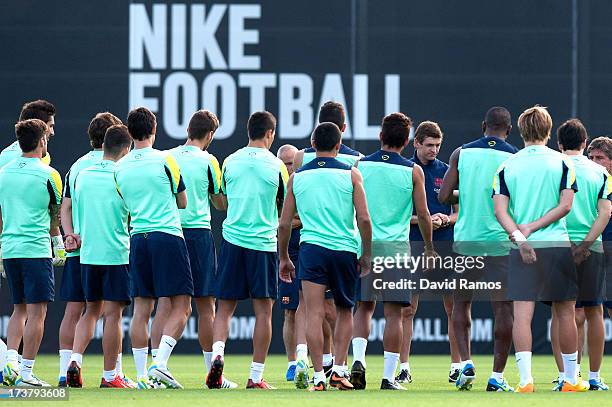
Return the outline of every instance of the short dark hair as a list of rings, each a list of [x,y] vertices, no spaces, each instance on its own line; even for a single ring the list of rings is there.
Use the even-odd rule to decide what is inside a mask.
[[[410,130],[412,126],[412,120],[403,113],[398,112],[396,113],[392,113],[384,117],[382,123],[381,136],[383,144],[395,148],[404,147],[410,136]]]
[[[319,123],[330,122],[335,124],[341,130],[345,123],[345,110],[342,104],[332,101],[327,101],[321,106],[318,119]]]
[[[121,120],[110,112],[103,112],[97,114],[91,121],[88,128],[88,134],[91,146],[96,149],[102,148],[102,143],[103,145],[105,135],[108,128],[114,125],[122,124]]]
[[[41,99],[26,103],[25,103],[22,108],[20,115],[19,120],[22,121],[29,119],[37,119],[41,120],[46,123],[50,120],[50,118],[56,114],[56,110],[54,105],[46,100]]]
[[[612,139],[608,136],[600,136],[593,139],[589,145],[587,149],[587,153],[591,154],[591,151],[596,149],[601,151],[609,158],[607,159],[612,159]]]
[[[332,151],[335,146],[340,142],[341,138],[341,131],[335,123],[327,122],[323,122],[318,125],[314,130],[312,134],[312,138],[315,150],[325,152]]]
[[[580,149],[581,145],[588,140],[588,135],[586,129],[580,120],[576,118],[573,118],[566,121],[558,127],[557,132],[558,143],[562,146],[563,150],[576,150]]]
[[[104,153],[113,156],[117,156],[121,150],[125,148],[130,146],[132,142],[128,129],[125,125],[121,124],[116,124],[111,126],[107,129],[103,140],[104,144]]]
[[[416,142],[423,143],[427,137],[443,139],[443,134],[441,129],[437,123],[432,121],[425,121],[420,123],[415,132],[414,138]]]
[[[130,111],[127,118],[127,126],[130,134],[133,139],[140,141],[147,139],[152,135],[156,126],[156,117],[150,110],[144,107],[139,107]]]
[[[207,110],[199,110],[193,114],[189,122],[188,129],[188,138],[193,140],[194,139],[201,139],[211,131],[214,133],[219,127],[219,120],[215,114]]]
[[[247,126],[248,134],[249,139],[253,140],[262,139],[267,131],[271,130],[275,130],[276,126],[276,119],[273,114],[267,111],[260,111],[252,114],[249,118]]]
[[[504,107],[495,106],[490,108],[486,113],[484,121],[488,129],[495,131],[501,131],[506,130],[511,127],[511,115],[509,111]]]
[[[45,122],[39,119],[27,119],[19,122],[15,126],[15,133],[22,152],[27,153],[34,151],[37,147],[40,141],[44,136],[47,130],[47,126]]]

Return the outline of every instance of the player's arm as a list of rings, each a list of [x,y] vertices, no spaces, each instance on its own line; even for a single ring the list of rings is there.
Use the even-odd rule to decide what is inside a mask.
[[[165,170],[167,174],[171,184],[171,189],[175,197],[176,202],[178,209],[186,209],[188,201],[186,192],[186,188],[178,164],[175,159],[171,154],[167,154],[165,161]]]
[[[66,253],[63,240],[60,229],[60,212],[62,200],[62,181],[60,175],[55,169],[51,169],[47,182],[47,188],[49,195],[50,232],[54,255],[53,261],[53,265],[58,266],[64,265]]]
[[[208,166],[209,196],[210,201],[216,209],[222,211],[227,210],[227,200],[221,190],[221,178],[222,176],[218,161],[213,155],[210,155],[210,161]]]
[[[509,213],[508,209],[509,205],[509,196],[502,194],[496,194],[493,196],[494,210],[494,214],[498,222],[506,232],[510,235],[514,232],[518,230],[518,226],[512,217]]]
[[[293,191],[293,173],[289,179],[287,185],[287,191],[279,221],[278,235],[279,255],[280,264],[279,265],[279,276],[282,281],[291,282],[293,277],[295,279],[295,268],[290,259],[288,251],[292,227],[292,223],[296,213],[296,206],[295,197]]]
[[[433,227],[430,214],[428,208],[425,188],[424,173],[420,166],[415,164],[412,171],[413,187],[412,198],[416,214],[417,222],[427,251],[433,250],[432,235],[433,231]]]
[[[356,214],[357,222],[358,227],[362,243],[362,255],[359,261],[362,277],[368,274],[371,268],[372,236],[372,224],[367,205],[367,201],[362,176],[357,168],[352,168],[351,173],[353,188],[353,202]]]
[[[278,187],[276,200],[277,206],[277,212],[281,212],[283,208],[283,204],[285,199],[289,177],[288,171],[284,163],[280,162],[279,177],[279,187]]]
[[[579,246],[582,249],[589,249],[594,242],[603,232],[607,225],[610,220],[611,213],[612,203],[609,199],[599,199],[597,205],[598,215],[585,238]]]
[[[458,187],[459,180],[458,169],[458,164],[461,148],[459,146],[451,155],[449,161],[449,167],[443,179],[442,185],[438,194],[438,199],[440,203],[447,204],[456,204],[459,202],[456,190]]]

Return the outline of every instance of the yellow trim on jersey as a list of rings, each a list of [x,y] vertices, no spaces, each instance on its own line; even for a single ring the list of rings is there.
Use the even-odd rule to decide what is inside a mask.
[[[56,204],[61,204],[61,200],[62,182],[61,177],[58,171],[52,168],[51,167],[50,178],[51,182],[54,189],[56,200]]]
[[[225,188],[224,177],[225,170],[226,166],[227,158],[226,158],[223,163],[221,169],[221,176],[220,185],[220,189],[222,192],[222,193],[226,194]]]
[[[609,174],[605,174],[607,175],[606,190],[607,191],[604,198],[606,198],[612,194],[612,176]]]
[[[289,177],[288,171],[284,163],[281,163],[281,167],[280,169],[283,182],[285,186],[287,185]]]
[[[47,152],[47,153],[43,158],[42,156],[41,162],[44,164],[49,166],[51,162],[51,157],[49,152]]]
[[[166,158],[166,163],[169,169],[174,183],[173,189],[175,192],[178,188],[180,181],[181,174],[180,173],[180,168],[178,164],[173,156],[167,153]]]
[[[218,161],[215,156],[211,155],[210,154],[211,169],[212,167],[213,177],[216,184],[215,187],[215,194],[216,192],[217,194],[220,189],[221,181],[221,169],[220,169]]]

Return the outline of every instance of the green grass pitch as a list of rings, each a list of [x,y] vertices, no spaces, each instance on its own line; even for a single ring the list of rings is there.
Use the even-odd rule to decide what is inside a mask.
[[[411,358],[413,381],[406,392],[378,391],[382,373],[382,355],[368,355],[367,385],[366,391],[311,393],[304,390],[296,390],[291,383],[285,381],[286,359],[283,355],[271,355],[266,362],[264,378],[279,390],[273,391],[245,390],[251,358],[247,356],[227,356],[225,374],[241,386],[235,390],[204,390],[203,357],[194,355],[176,355],[171,357],[169,366],[176,378],[185,386],[185,390],[153,390],[147,391],[98,388],[102,371],[102,357],[98,355],[84,355],[84,389],[70,389],[69,403],[77,403],[85,407],[104,405],[119,407],[130,405],[146,406],[159,405],[184,406],[246,406],[287,407],[297,403],[302,406],[328,406],[335,402],[340,407],[363,405],[370,407],[402,405],[453,406],[500,406],[531,405],[535,406],[586,405],[599,406],[612,405],[612,392],[592,392],[576,394],[552,393],[550,381],[556,377],[556,370],[552,356],[535,356],[533,362],[533,371],[536,382],[536,394],[485,393],[484,389],[490,372],[492,360],[491,356],[476,356],[474,360],[477,370],[477,377],[473,390],[468,392],[459,392],[447,380],[449,358],[445,356],[415,356]],[[37,376],[54,384],[57,379],[58,357],[45,354],[37,359],[35,369]],[[505,376],[513,387],[518,381],[518,373],[512,355]],[[132,357],[127,352],[124,358],[124,369],[133,379],[135,374]],[[604,359],[602,377],[612,379],[612,356]],[[35,406],[49,404],[56,407],[58,402],[35,402]],[[584,375],[588,375],[588,364],[581,368]]]

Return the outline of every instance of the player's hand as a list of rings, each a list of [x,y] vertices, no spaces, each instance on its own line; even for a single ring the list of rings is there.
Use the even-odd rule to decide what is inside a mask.
[[[443,219],[441,218],[439,213],[432,215],[431,218],[432,226],[433,230],[436,230],[442,227],[443,221]]]
[[[517,225],[517,226],[520,232],[527,238],[531,235],[532,231],[530,227],[528,225],[522,224]]]
[[[61,235],[56,236],[52,236],[51,239],[53,247],[53,251],[54,255],[52,262],[54,266],[64,266],[66,259],[66,252],[63,240]]]
[[[0,244],[0,277],[3,278],[7,278],[6,275],[3,265],[2,256],[2,249]]]
[[[66,252],[73,252],[77,250],[81,247],[81,240],[79,235],[75,234],[66,234],[65,239],[65,246]]]
[[[431,270],[435,268],[436,259],[440,257],[440,256],[433,248],[429,249],[426,248],[424,252],[425,265],[424,266],[423,271],[427,271]]]
[[[525,264],[532,264],[536,262],[537,261],[537,257],[535,251],[528,243],[524,242],[522,242],[519,246],[519,251],[522,259]]]
[[[362,255],[359,259],[359,263],[358,265],[360,273],[360,277],[364,277],[368,275],[370,273],[371,269],[371,256],[367,255]]]
[[[574,261],[575,265],[579,265],[589,257],[591,253],[589,249],[581,246],[572,244],[571,248]]]
[[[291,283],[296,276],[295,271],[295,267],[293,263],[290,258],[284,259],[281,258],[279,266],[279,277],[282,281],[287,283]]]

